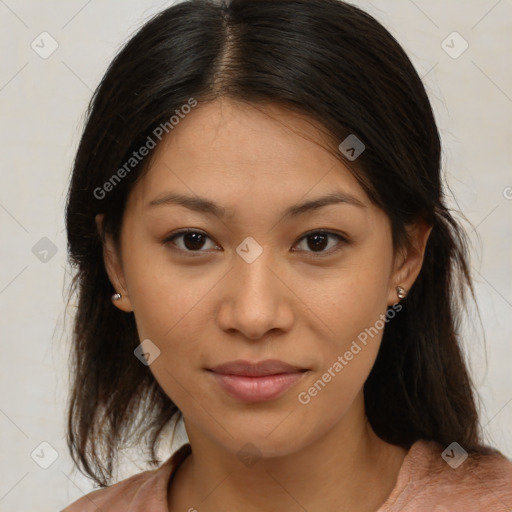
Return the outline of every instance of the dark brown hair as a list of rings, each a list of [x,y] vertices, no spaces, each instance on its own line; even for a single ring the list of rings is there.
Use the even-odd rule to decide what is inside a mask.
[[[104,229],[118,243],[127,195],[147,167],[148,156],[139,162],[103,197],[96,193],[173,113],[192,98],[202,103],[223,96],[256,105],[280,104],[321,124],[330,135],[338,158],[350,168],[370,198],[391,220],[394,249],[407,245],[406,226],[420,217],[433,226],[420,274],[403,303],[403,310],[386,325],[378,357],[364,387],[367,416],[376,433],[384,440],[407,448],[418,439],[435,440],[445,447],[455,440],[469,452],[481,450],[474,393],[459,343],[461,313],[469,292],[475,297],[468,267],[466,235],[445,204],[440,140],[432,109],[421,80],[401,46],[382,25],[364,11],[338,0],[188,0],[172,6],[149,20],[114,58],[92,98],[74,164],[66,209],[66,222],[70,261],[77,271],[69,293],[77,292],[78,304],[74,326],[72,356],[72,386],[68,415],[68,445],[76,465],[101,486],[109,485],[119,448],[143,442],[153,463],[163,428],[182,417],[179,410],[133,353],[139,342],[133,314],[120,311],[110,302],[113,289],[106,272],[102,254],[103,239],[96,230],[95,214],[104,213]],[[353,133],[367,146],[356,162],[349,161],[336,145]]]

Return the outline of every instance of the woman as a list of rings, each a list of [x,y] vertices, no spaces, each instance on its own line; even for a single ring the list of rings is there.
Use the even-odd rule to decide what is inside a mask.
[[[65,511],[290,510],[410,511],[509,511],[512,507],[512,464],[499,452],[483,445],[471,381],[460,350],[459,322],[467,292],[473,293],[464,234],[444,203],[439,136],[426,91],[407,56],[391,35],[367,13],[338,0],[234,0],[230,2],[191,0],[170,7],[143,26],[114,59],[93,98],[74,166],[66,213],[70,256],[78,271],[73,285],[79,297],[74,336],[74,384],[70,401],[68,443],[76,465],[102,487],[70,505]],[[110,485],[118,451],[125,446],[146,446],[155,469]],[[183,419],[189,441],[162,464],[155,455],[159,441],[171,446],[163,428]]]

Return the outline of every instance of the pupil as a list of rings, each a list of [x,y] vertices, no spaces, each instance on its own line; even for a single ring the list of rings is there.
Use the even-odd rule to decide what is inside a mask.
[[[328,237],[324,234],[317,234],[315,235],[310,235],[309,239],[311,240],[315,240],[314,244],[309,244],[310,248],[315,248],[320,250],[324,249],[327,244],[326,242]]]
[[[204,236],[202,234],[198,233],[188,233],[184,235],[184,243],[188,250],[196,250],[201,248],[204,242],[205,241],[200,239]]]

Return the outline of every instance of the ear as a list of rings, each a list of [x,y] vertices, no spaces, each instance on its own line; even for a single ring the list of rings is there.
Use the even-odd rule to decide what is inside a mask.
[[[127,312],[133,311],[127,288],[121,261],[111,236],[107,234],[103,234],[103,222],[104,214],[98,214],[95,218],[96,225],[99,233],[103,241],[103,258],[106,272],[112,285],[116,292],[121,294],[121,298],[112,303],[121,310]]]
[[[388,297],[388,306],[395,304],[398,300],[396,287],[401,286],[408,292],[411,288],[420,272],[423,262],[425,250],[432,227],[422,219],[418,219],[414,224],[407,226],[408,237],[410,241],[410,248],[404,248],[398,251],[394,261],[394,266],[390,281],[390,285]]]

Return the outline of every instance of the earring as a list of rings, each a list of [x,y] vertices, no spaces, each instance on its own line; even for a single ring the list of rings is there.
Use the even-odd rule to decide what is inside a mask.
[[[400,300],[404,299],[407,295],[407,291],[402,287],[401,286],[397,286],[396,288],[397,294],[398,299]]]
[[[114,294],[113,294],[111,298],[112,298],[112,301],[116,301],[121,299],[122,295],[120,293],[116,293]]]

